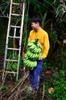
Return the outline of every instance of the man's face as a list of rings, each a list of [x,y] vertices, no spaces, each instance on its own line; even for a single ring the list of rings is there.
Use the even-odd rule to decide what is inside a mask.
[[[36,30],[39,24],[38,25],[38,21],[37,23],[33,22],[31,24],[32,29]]]

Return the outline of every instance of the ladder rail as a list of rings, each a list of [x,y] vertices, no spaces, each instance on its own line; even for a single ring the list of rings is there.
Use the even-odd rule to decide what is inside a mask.
[[[6,42],[5,50],[4,63],[4,69],[5,71],[6,61],[5,60],[7,56],[7,50],[6,50],[8,47],[8,39],[10,28],[11,17],[12,5],[12,0],[11,0],[10,7],[9,13],[10,11],[9,15],[9,19],[7,31]],[[4,84],[4,73],[3,71],[3,75],[2,78]]]
[[[24,19],[25,7],[25,2],[23,2],[23,8],[22,12],[23,10],[22,15],[21,25],[20,36],[19,47],[20,45],[19,49],[20,47],[18,58],[18,64],[17,71],[17,75],[16,80],[18,80],[19,68],[20,63],[20,59],[21,47],[22,37],[23,33],[23,29]]]
[[[16,26],[14,29],[14,38],[16,35]]]

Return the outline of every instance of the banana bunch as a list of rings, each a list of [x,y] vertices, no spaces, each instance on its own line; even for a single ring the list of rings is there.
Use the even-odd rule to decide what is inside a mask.
[[[24,60],[23,61],[25,67],[29,69],[32,69],[36,67],[37,65],[37,60],[39,59],[41,50],[42,50],[40,43],[39,44],[37,40],[32,40],[31,42],[29,41],[27,45],[27,49]]]
[[[29,50],[36,54],[36,53],[40,53],[41,51],[41,47],[40,43],[36,43],[38,42],[34,40],[30,42],[28,42],[28,46],[27,44]]]
[[[37,62],[36,61],[32,61],[28,59],[24,59],[24,63],[26,68],[28,69],[32,69],[37,66]]]
[[[26,56],[30,59],[35,60],[33,59],[37,60],[39,58],[39,54],[31,52],[29,49],[26,53]]]
[[[37,54],[41,52],[41,48],[37,48],[39,47],[32,49],[30,48],[31,51],[36,54],[37,52]]]

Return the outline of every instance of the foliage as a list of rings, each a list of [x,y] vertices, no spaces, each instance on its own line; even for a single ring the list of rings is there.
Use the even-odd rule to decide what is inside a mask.
[[[0,24],[1,22],[0,27],[0,49],[1,47],[0,51],[0,55],[3,56],[4,54],[5,41],[6,36],[5,38],[6,34],[7,22],[7,18],[6,20],[1,18],[0,19]],[[4,25],[4,23],[5,23],[5,24]],[[5,26],[6,26],[6,27],[5,28]]]
[[[7,62],[6,70],[7,68],[7,70],[16,72],[17,70],[17,66],[18,68],[17,63],[18,62]],[[8,59],[18,60],[18,54],[17,53],[13,51],[14,52],[9,52],[8,55]],[[22,58],[20,56],[20,64],[22,64]]]
[[[57,35],[55,31],[51,32],[48,32],[51,45],[51,46],[55,46],[55,45],[57,41]]]
[[[1,85],[0,87],[0,91],[5,92],[9,91],[8,90],[8,86],[4,85]]]
[[[54,93],[51,94],[52,97],[57,100],[62,100],[60,99],[65,100],[66,98],[66,85],[65,87],[66,82],[66,80],[65,82],[62,78],[61,80],[55,80],[54,85],[54,89],[55,89]]]
[[[46,91],[48,96],[49,96],[54,100],[65,100],[66,96],[66,80],[64,78],[64,70],[60,70],[59,73],[56,71],[54,72],[50,80],[46,80]],[[48,89],[51,87],[55,90],[51,92],[52,91],[48,91]],[[58,73],[58,74],[57,75],[57,73]],[[60,77],[61,77],[61,78],[60,79]]]

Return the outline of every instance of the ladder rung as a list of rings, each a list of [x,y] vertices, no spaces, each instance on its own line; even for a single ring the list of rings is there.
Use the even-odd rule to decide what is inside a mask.
[[[14,5],[19,5],[19,3],[11,3]]]
[[[12,13],[11,15],[14,16],[21,16],[21,14]]]
[[[6,48],[9,50],[16,50],[16,51],[20,49],[14,48]]]
[[[9,36],[9,38],[21,39],[19,38],[21,37],[17,36],[13,37],[15,36]]]
[[[5,60],[10,62],[12,61],[13,62],[18,62],[18,60],[6,59]]]
[[[18,72],[10,71],[6,71],[6,70],[3,72],[8,73],[16,74]]]
[[[20,26],[17,26],[11,25],[12,28],[20,28]]]

